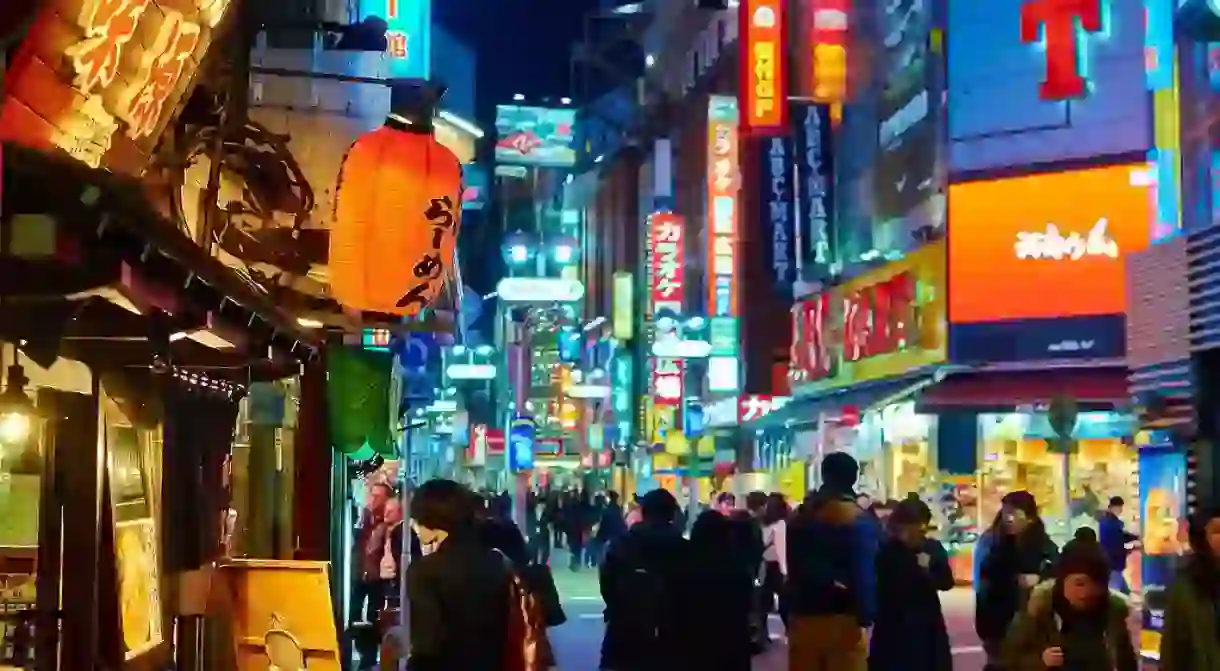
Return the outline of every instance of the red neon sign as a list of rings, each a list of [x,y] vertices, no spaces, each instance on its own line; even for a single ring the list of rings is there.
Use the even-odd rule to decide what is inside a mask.
[[[1046,79],[1040,86],[1040,97],[1045,100],[1061,100],[1084,97],[1087,91],[1087,83],[1082,74],[1078,50],[1085,37],[1084,33],[1096,33],[1102,30],[1101,0],[1029,0],[1022,5],[1020,33],[1022,41],[1026,43],[1044,42],[1046,54]]]
[[[838,104],[845,102],[847,95],[847,61],[849,0],[816,0],[811,3],[810,34],[812,65],[810,76],[812,81],[811,92],[815,103]]]
[[[904,272],[876,285],[861,289],[844,297],[844,320],[843,359],[852,362],[905,349],[914,345],[911,337],[919,333],[915,308],[916,296],[916,280],[910,272]]]
[[[739,22],[745,35],[741,41],[741,96],[742,106],[740,124],[744,132],[757,131],[775,133],[787,130],[787,24],[787,0],[741,0],[739,7]]]

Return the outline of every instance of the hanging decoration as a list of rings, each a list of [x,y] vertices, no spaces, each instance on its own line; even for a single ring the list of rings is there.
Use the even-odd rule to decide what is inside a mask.
[[[460,222],[461,169],[457,157],[433,137],[432,116],[439,93],[426,87],[392,90],[391,112],[384,126],[357,139],[342,162],[337,189],[335,211],[330,233],[328,263],[332,296],[344,306],[365,311],[411,316],[417,315],[437,298],[453,264]]]

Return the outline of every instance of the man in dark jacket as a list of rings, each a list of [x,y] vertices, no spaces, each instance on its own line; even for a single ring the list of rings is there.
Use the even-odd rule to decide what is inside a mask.
[[[689,541],[684,538],[678,522],[681,510],[675,498],[667,490],[657,489],[640,497],[642,520],[609,549],[599,573],[601,593],[605,603],[605,630],[601,652],[601,669],[613,671],[664,671],[685,667],[691,650],[689,643],[691,588],[688,572],[690,565]]]
[[[1099,541],[1110,567],[1110,587],[1118,590],[1125,594],[1129,594],[1130,590],[1124,575],[1130,545],[1138,541],[1139,536],[1126,532],[1124,522],[1121,517],[1125,502],[1120,496],[1110,498],[1108,510],[1099,521],[1098,533]]]
[[[847,671],[862,671],[867,668],[868,638],[874,618],[876,593],[875,563],[880,537],[880,526],[859,507],[853,489],[860,471],[856,460],[846,453],[836,452],[826,456],[821,466],[822,488],[806,497],[799,513],[787,530],[787,552],[790,618],[789,633],[789,669],[831,669]]]

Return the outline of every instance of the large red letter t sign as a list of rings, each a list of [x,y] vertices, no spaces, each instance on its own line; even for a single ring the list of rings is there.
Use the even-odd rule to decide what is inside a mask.
[[[1083,97],[1087,89],[1085,80],[1081,74],[1078,50],[1083,36],[1080,31],[1093,33],[1101,31],[1101,0],[1027,0],[1021,8],[1020,39],[1026,43],[1037,43],[1045,30],[1046,78],[1040,87],[1040,98],[1047,100],[1060,100]],[[1076,29],[1078,20],[1081,30]]]

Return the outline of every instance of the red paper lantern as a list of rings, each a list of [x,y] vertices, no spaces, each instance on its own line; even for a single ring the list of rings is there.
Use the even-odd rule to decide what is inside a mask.
[[[332,296],[342,305],[359,310],[408,316],[415,315],[432,303],[439,294],[453,264],[460,224],[461,167],[455,155],[435,140],[429,123],[410,123],[393,115],[382,128],[363,135],[352,144],[341,165],[329,242],[329,268]]]

